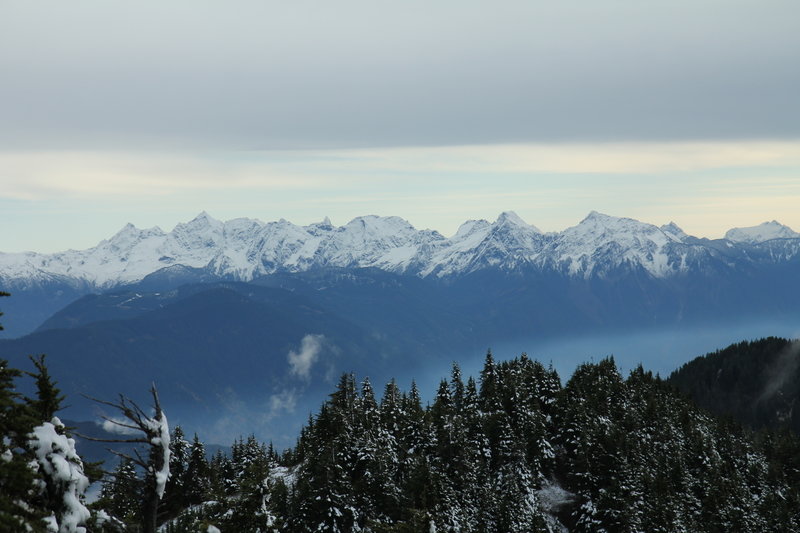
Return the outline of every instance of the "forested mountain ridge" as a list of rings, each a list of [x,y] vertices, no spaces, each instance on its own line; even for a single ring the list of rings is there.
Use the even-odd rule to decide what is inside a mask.
[[[668,382],[686,394],[698,405],[718,415],[727,415],[752,428],[789,428],[796,434],[800,434],[800,345],[797,340],[792,341],[782,338],[771,337],[752,341],[744,341],[695,359],[685,364],[670,375]]]

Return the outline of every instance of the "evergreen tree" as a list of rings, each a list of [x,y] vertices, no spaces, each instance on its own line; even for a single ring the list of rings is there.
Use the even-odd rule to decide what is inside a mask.
[[[400,429],[403,419],[402,393],[393,378],[385,387],[380,406],[381,423],[383,427],[387,428],[395,438],[399,438],[401,434]]]
[[[169,468],[170,474],[165,491],[165,496],[162,506],[162,511],[165,517],[173,517],[189,505],[188,497],[189,487],[196,482],[187,476],[189,461],[190,447],[180,426],[176,426],[173,430],[170,439],[170,455]]]
[[[0,531],[15,531],[29,529],[39,531],[43,529],[42,519],[45,511],[26,504],[36,492],[36,476],[28,465],[30,458],[26,452],[27,444],[27,436],[33,429],[36,422],[30,411],[29,405],[22,403],[20,395],[15,391],[14,380],[22,375],[22,371],[8,367],[8,362],[0,359]]]
[[[190,448],[189,456],[183,483],[185,500],[188,505],[196,505],[202,503],[212,490],[211,474],[209,465],[206,456],[205,448],[195,432]]]
[[[480,375],[481,380],[480,393],[481,410],[488,414],[493,414],[498,412],[500,408],[498,390],[500,385],[499,378],[492,353],[488,350],[485,360],[484,366]]]
[[[66,433],[64,426],[55,415],[63,399],[48,372],[43,356],[31,359],[37,372],[23,372],[36,380],[36,398],[22,398],[15,390],[14,381],[23,375],[21,371],[8,367],[7,361],[0,359],[0,490],[0,529],[11,531],[39,531],[45,528],[63,531],[74,531],[88,521],[90,514],[83,502],[84,493],[90,482],[83,472],[83,464],[75,449],[75,443]],[[9,295],[0,291],[0,297]]]
[[[511,421],[507,414],[503,413],[498,416],[500,435],[493,459],[495,463],[493,482],[494,491],[496,495],[494,513],[494,526],[496,532],[520,533],[532,531],[543,523],[536,503],[534,479],[526,462],[522,441],[514,437]]]
[[[450,384],[450,391],[454,409],[457,413],[462,409],[464,401],[465,387],[462,377],[461,370],[458,364],[454,362],[452,366]]]
[[[134,524],[141,521],[142,482],[139,478],[133,459],[124,457],[119,462],[113,473],[103,481],[99,502],[102,507],[113,516],[125,523]]]
[[[344,374],[328,404],[324,404],[304,444],[306,449],[303,453],[306,459],[301,469],[301,481],[297,484],[294,517],[290,526],[311,531],[324,530],[335,532],[349,531],[360,522],[360,511],[354,504],[356,500],[353,489],[353,477],[357,456],[354,447],[355,439],[354,430],[357,418],[355,380],[353,374]]]
[[[75,448],[75,441],[67,435],[64,426],[57,417],[52,416],[51,420],[34,427],[28,435],[28,444],[29,452],[38,475],[39,487],[30,500],[37,506],[45,509],[47,526],[65,532],[72,532],[83,526],[90,518],[90,511],[84,504],[84,494],[89,485],[89,480],[83,470],[83,463]],[[37,399],[39,406],[46,406],[57,411],[61,405],[48,404],[52,396]],[[36,382],[43,385],[51,384],[49,379],[39,377]],[[41,386],[39,390],[46,390],[48,394],[55,388]]]
[[[236,478],[233,464],[231,460],[219,450],[218,450],[211,460],[209,467],[209,478],[212,496],[216,498],[223,498],[234,493],[236,489]],[[197,467],[200,463],[195,463]]]
[[[36,368],[36,372],[25,372],[25,374],[32,377],[35,381],[37,395],[34,399],[27,399],[27,402],[30,406],[32,415],[39,420],[46,421],[51,420],[60,409],[64,398],[49,374],[45,361],[46,356],[43,354],[36,357],[30,356],[29,358]]]
[[[233,484],[235,488],[233,494],[222,499],[221,503],[226,512],[215,521],[223,531],[275,531],[282,526],[272,509],[272,491],[275,483],[269,475],[273,464],[271,455],[267,453],[267,448],[251,435],[245,440],[240,438],[232,447],[231,452],[230,471],[234,477]]]

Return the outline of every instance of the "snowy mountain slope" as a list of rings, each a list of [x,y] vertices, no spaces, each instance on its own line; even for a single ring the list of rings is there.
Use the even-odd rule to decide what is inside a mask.
[[[627,218],[619,218],[601,214],[593,211],[583,221],[559,234],[551,248],[552,252],[546,257],[553,260],[561,270],[573,275],[580,274],[587,277],[620,267],[625,264],[640,266],[656,277],[665,277],[686,269],[685,259],[686,253],[685,247],[673,233],[668,233],[658,227]]]
[[[738,268],[749,262],[788,262],[800,254],[800,234],[773,221],[755,227],[731,229],[724,240],[712,241],[690,237],[673,223],[660,227],[631,219],[591,213],[577,225],[557,233],[544,233],[512,212],[502,213],[493,224],[484,220],[465,222],[450,239],[430,230],[418,230],[400,217],[362,216],[338,228],[328,220],[303,227],[282,219],[269,223],[243,218],[220,222],[204,212],[187,223],[181,223],[168,233],[159,228],[139,229],[129,223],[114,236],[85,251],[71,250],[48,255],[31,252],[18,254],[0,253],[0,282],[7,288],[56,282],[102,289],[137,282],[163,269],[182,268],[200,270],[216,278],[246,281],[275,272],[302,272],[317,268],[376,268],[395,273],[438,278],[456,277],[485,269],[508,271],[530,268],[581,278],[602,277],[620,269],[641,270],[656,278],[665,278],[702,268]]]
[[[453,237],[442,242],[432,254],[425,268],[418,273],[423,276],[434,275],[438,277],[444,277],[468,273],[485,268],[498,267],[508,269],[531,263],[542,252],[546,237],[539,229],[524,222],[519,216],[512,212],[503,212],[493,224],[483,220],[465,222]]]
[[[775,239],[795,239],[800,238],[800,234],[792,230],[792,229],[774,220],[770,222],[765,222],[757,226],[741,228],[734,228],[726,232],[725,237],[727,240],[738,243],[756,244]]]
[[[671,238],[680,242],[684,242],[688,235],[679,227],[673,222],[669,223],[661,226],[660,229]]]
[[[110,399],[120,390],[143,391],[154,378],[158,383],[162,401],[171,407],[171,417],[202,423],[211,411],[225,417],[240,416],[236,409],[248,404],[269,410],[269,395],[297,390],[298,412],[306,412],[315,407],[302,405],[299,395],[317,389],[324,392],[313,395],[314,404],[327,393],[329,371],[334,377],[346,369],[374,375],[395,374],[397,367],[409,361],[388,350],[402,354],[407,345],[382,346],[369,331],[301,296],[286,290],[233,282],[185,287],[167,294],[136,294],[88,296],[40,331],[12,340],[0,339],[0,358],[23,364],[29,353],[47,353],[48,369],[59,376],[59,387],[74,399],[65,410],[84,420],[94,412],[91,402],[79,393]],[[309,382],[301,376],[292,376],[287,354],[299,349],[302,339],[309,334],[320,335],[323,340],[308,372]],[[126,305],[131,308],[127,313],[121,308]],[[275,432],[284,431],[278,423]]]

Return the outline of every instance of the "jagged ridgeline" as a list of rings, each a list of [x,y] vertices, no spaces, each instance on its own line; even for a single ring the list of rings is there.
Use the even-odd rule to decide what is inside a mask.
[[[563,388],[556,372],[525,356],[497,364],[489,354],[478,383],[471,378],[464,381],[457,366],[440,385],[433,401],[424,406],[415,385],[405,393],[391,381],[378,396],[368,380],[358,383],[353,375],[344,375],[330,398],[302,431],[296,446],[280,456],[251,439],[235,443],[231,459],[218,454],[204,475],[192,474],[192,487],[208,487],[192,501],[209,502],[175,514],[165,527],[168,532],[196,531],[211,524],[223,531],[350,531],[397,532],[459,531],[492,532],[571,531],[800,531],[800,445],[789,434],[751,433],[734,423],[717,419],[691,404],[660,379],[638,367],[623,379],[612,358],[579,367]]]

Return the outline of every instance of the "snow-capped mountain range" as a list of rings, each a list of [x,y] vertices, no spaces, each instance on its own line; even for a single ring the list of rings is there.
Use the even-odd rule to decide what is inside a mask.
[[[593,212],[578,224],[560,232],[544,233],[512,212],[503,212],[496,221],[474,220],[463,223],[454,236],[447,238],[435,231],[417,229],[400,217],[363,216],[337,228],[328,220],[302,227],[283,220],[265,223],[245,217],[222,222],[204,213],[166,233],[157,227],[140,230],[129,223],[114,236],[89,249],[48,254],[34,253],[0,253],[0,280],[9,286],[50,281],[73,281],[102,289],[139,281],[159,271],[184,267],[202,270],[217,278],[245,281],[277,272],[298,272],[327,267],[354,268],[373,267],[394,273],[437,278],[458,276],[485,269],[514,270],[524,268],[540,269],[577,277],[602,277],[620,268],[641,269],[656,278],[665,278],[712,264],[724,264],[735,269],[736,263],[785,262],[800,256],[800,234],[774,220],[754,227],[730,229],[724,239],[712,241],[689,236],[673,223],[659,227],[628,218],[615,217]]]

